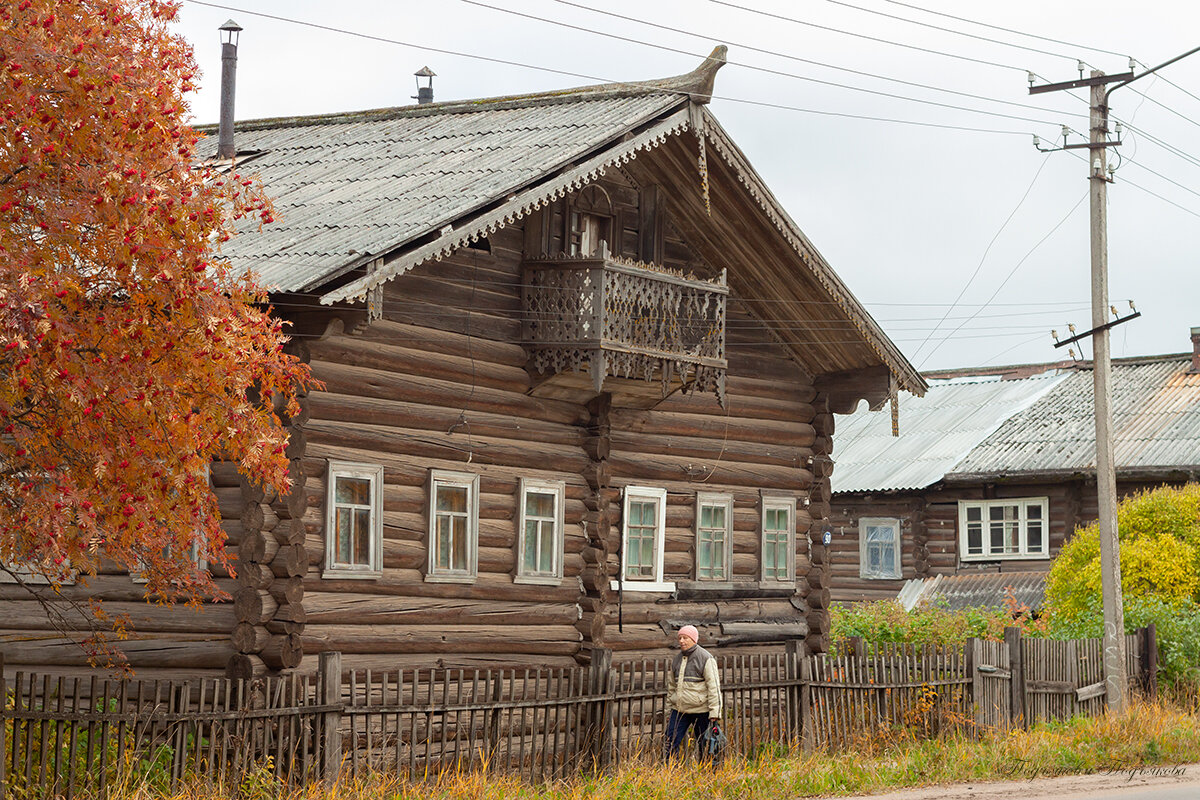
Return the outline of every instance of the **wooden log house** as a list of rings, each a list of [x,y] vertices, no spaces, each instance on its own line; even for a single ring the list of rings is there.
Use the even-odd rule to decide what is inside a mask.
[[[305,398],[301,415],[290,421],[293,488],[287,497],[266,496],[225,464],[214,464],[212,478],[239,562],[236,578],[225,579],[234,599],[198,614],[139,605],[130,662],[142,672],[219,669],[238,675],[314,666],[320,652],[339,650],[347,667],[377,668],[587,663],[594,648],[611,648],[617,661],[663,653],[679,624],[699,624],[706,645],[733,648],[800,638],[815,652],[827,647],[830,580],[824,546],[810,535],[829,519],[833,413],[924,389],[924,382],[793,222],[707,107],[723,47],[698,69],[679,78],[488,100],[428,104],[358,113],[237,123],[235,158],[217,163],[226,170],[262,176],[280,222],[236,237],[221,253],[238,268],[252,268],[271,289],[275,311],[293,325],[292,346],[325,385]],[[8,664],[62,664],[70,661],[58,637],[1,639]],[[136,604],[138,591],[125,577],[104,575],[73,591],[119,603]],[[7,624],[36,629],[31,613]]]
[[[925,594],[956,594],[950,605],[1002,605],[1009,585],[1020,600],[1033,607],[1042,599],[1045,572],[1074,530],[1098,519],[1091,362],[1071,362],[925,373],[931,387],[923,398],[905,397],[899,403],[899,437],[893,437],[891,420],[864,408],[839,419],[838,452],[829,520],[832,600],[845,603],[893,599],[904,589],[906,603],[916,599],[916,587],[904,588],[908,580],[925,580]],[[1164,485],[1179,485],[1200,478],[1200,327],[1192,329],[1192,353],[1114,359],[1112,368],[1114,437],[1119,497]]]

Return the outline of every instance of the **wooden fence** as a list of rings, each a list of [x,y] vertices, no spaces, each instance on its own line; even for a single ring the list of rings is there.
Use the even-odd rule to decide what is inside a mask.
[[[241,680],[211,679],[179,682],[66,678],[19,672],[9,678],[0,666],[0,690],[7,699],[0,714],[0,798],[100,797],[130,779],[166,793],[193,775],[231,788],[250,778],[289,785],[390,771],[421,779],[454,771],[481,770],[544,782],[633,760],[661,758],[666,715],[665,692],[670,658],[613,664],[610,651],[598,651],[590,667],[363,671],[342,671],[340,654],[323,653],[318,674]],[[926,737],[953,730],[972,732],[1101,711],[1105,705],[1100,640],[1054,641],[1023,639],[1011,628],[1004,642],[969,640],[964,648],[869,645],[853,639],[840,655],[802,656],[798,643],[756,655],[718,656],[725,707],[723,725],[732,752],[752,756],[770,748],[844,748],[860,740],[904,732]],[[1127,638],[1130,686],[1154,693],[1155,634],[1152,627]]]

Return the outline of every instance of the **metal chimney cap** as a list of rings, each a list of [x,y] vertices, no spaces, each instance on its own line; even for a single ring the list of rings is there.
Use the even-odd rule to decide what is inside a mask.
[[[428,66],[424,66],[418,71],[413,74],[417,77],[435,77],[436,75]]]
[[[244,29],[233,20],[229,18],[223,25],[219,27],[219,30],[234,32],[239,32]]]

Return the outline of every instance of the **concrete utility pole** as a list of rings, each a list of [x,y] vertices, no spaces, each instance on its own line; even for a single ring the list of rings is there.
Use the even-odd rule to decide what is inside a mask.
[[[1110,337],[1106,322],[1108,310],[1107,187],[1110,178],[1107,173],[1108,106],[1106,85],[1098,82],[1091,86],[1089,183],[1090,187],[1091,294],[1093,338],[1093,373],[1098,505],[1102,592],[1105,627],[1104,636],[1104,660],[1107,704],[1110,711],[1122,712],[1126,704],[1127,682],[1123,603],[1117,517],[1117,502],[1112,431]],[[1103,78],[1103,72],[1095,70],[1090,74],[1093,79]]]
[[[1060,149],[1086,148],[1090,154],[1087,160],[1090,203],[1090,225],[1092,330],[1058,344],[1064,344],[1091,335],[1093,339],[1093,370],[1098,506],[1104,624],[1104,663],[1107,705],[1111,712],[1124,712],[1127,702],[1126,656],[1117,515],[1114,450],[1112,436],[1110,328],[1139,314],[1108,322],[1107,205],[1107,186],[1113,179],[1107,168],[1107,147],[1121,144],[1108,139],[1109,97],[1113,91],[1198,51],[1198,47],[1135,76],[1131,58],[1129,72],[1108,76],[1094,69],[1088,78],[1082,78],[1083,62],[1080,80],[1037,86],[1030,86],[1030,94],[1090,86],[1090,111],[1089,142],[1070,146],[1066,141]]]

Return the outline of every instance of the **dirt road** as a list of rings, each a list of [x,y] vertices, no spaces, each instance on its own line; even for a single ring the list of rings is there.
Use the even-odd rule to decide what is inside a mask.
[[[871,796],[871,800],[1061,800],[1078,800],[1100,798],[1111,800],[1200,800],[1200,764],[1147,768],[1135,768],[1120,772],[996,782],[982,782],[929,787]]]

